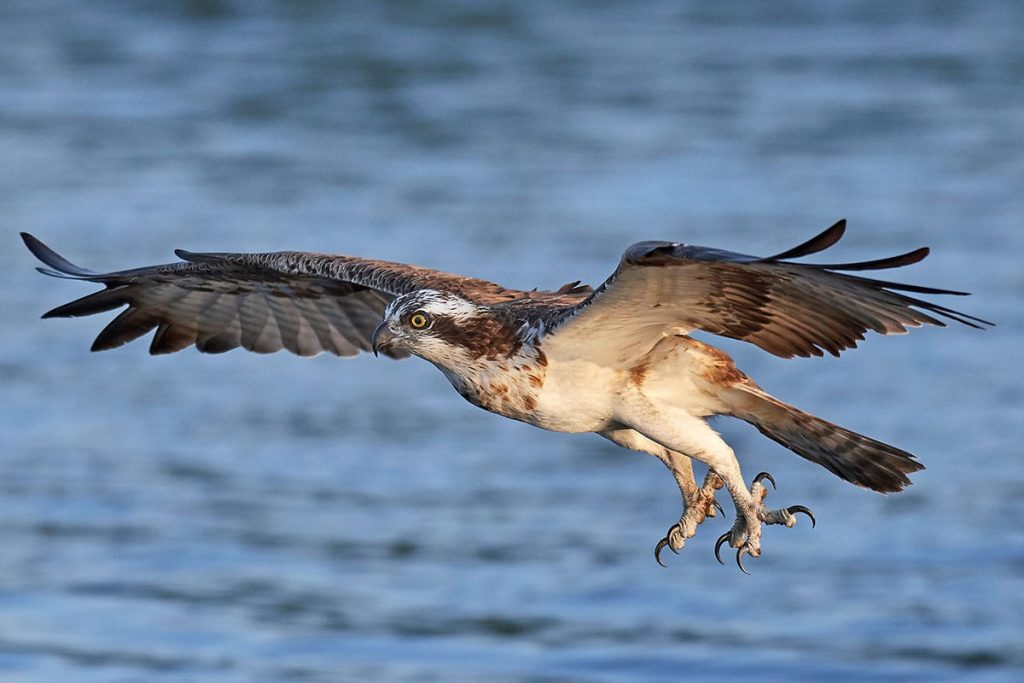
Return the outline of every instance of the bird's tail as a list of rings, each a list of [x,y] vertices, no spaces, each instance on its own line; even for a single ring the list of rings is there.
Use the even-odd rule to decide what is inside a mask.
[[[884,493],[897,492],[911,484],[908,474],[925,468],[910,453],[846,429],[802,411],[768,394],[755,385],[742,383],[731,388],[727,397],[733,415],[755,426],[761,433],[808,460],[824,467],[846,481]]]

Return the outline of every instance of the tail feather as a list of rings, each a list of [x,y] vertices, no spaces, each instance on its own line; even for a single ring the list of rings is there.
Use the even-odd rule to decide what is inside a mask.
[[[734,386],[733,415],[750,423],[766,436],[806,459],[824,467],[846,481],[884,493],[898,492],[910,484],[909,474],[925,468],[911,453],[851,431],[802,411],[773,397],[754,386]]]

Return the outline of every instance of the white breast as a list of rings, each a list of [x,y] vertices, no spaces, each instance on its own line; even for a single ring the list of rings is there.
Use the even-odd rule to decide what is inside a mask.
[[[542,428],[562,432],[591,432],[604,430],[613,419],[618,391],[622,382],[620,371],[602,367],[588,361],[576,359],[559,359],[556,353],[555,357],[549,356],[543,386],[540,390],[536,407],[528,422]]]
[[[585,355],[585,348],[578,344],[562,344],[549,338],[540,349],[527,345],[513,358],[491,359],[463,357],[447,366],[438,365],[461,395],[473,404],[492,412],[549,430],[563,432],[601,432],[621,421],[622,416],[656,405],[665,404],[698,416],[706,416],[718,412],[719,407],[708,392],[702,370],[709,361],[703,345],[684,336],[672,336],[662,339],[644,353],[617,364],[608,363],[602,355],[596,360]]]
[[[597,360],[585,357],[585,350],[578,345],[547,344],[543,347],[548,359],[547,372],[534,414],[527,421],[537,426],[555,431],[574,432],[603,431],[613,424],[621,422],[625,415],[663,405],[682,410],[694,416],[704,417],[720,412],[724,408],[715,396],[716,380],[707,373],[729,371],[738,372],[725,354],[682,335],[671,335],[661,339],[645,352],[617,363],[606,362],[607,354],[597,356]]]

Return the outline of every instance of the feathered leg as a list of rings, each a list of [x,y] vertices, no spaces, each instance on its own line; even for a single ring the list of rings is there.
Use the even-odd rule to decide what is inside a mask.
[[[670,527],[665,537],[660,540],[655,549],[655,558],[661,565],[660,552],[666,547],[677,553],[685,545],[685,541],[695,535],[697,527],[708,517],[716,517],[716,511],[721,511],[721,507],[715,499],[715,492],[723,487],[723,481],[710,470],[699,488],[695,478],[691,459],[684,454],[670,450],[651,440],[632,429],[616,429],[599,433],[619,446],[653,455],[663,462],[672,473],[682,496],[684,509],[679,521]]]
[[[723,481],[735,504],[737,519],[731,530],[722,536],[716,546],[716,556],[722,543],[726,541],[737,550],[737,563],[745,573],[742,563],[743,556],[760,557],[761,524],[782,524],[790,528],[795,522],[794,512],[809,512],[804,508],[796,506],[782,510],[770,511],[764,507],[763,500],[766,492],[761,481],[771,475],[759,475],[750,489],[746,488],[735,453],[704,420],[681,410],[662,406],[656,408],[644,400],[629,407],[637,412],[634,424],[644,424],[644,436],[669,451],[687,454],[704,463]]]

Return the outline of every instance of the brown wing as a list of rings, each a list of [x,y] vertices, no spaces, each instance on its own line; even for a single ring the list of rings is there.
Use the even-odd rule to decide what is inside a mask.
[[[84,316],[128,306],[97,337],[91,349],[95,351],[117,347],[156,329],[150,348],[152,354],[172,353],[194,344],[202,352],[217,353],[240,347],[264,354],[284,349],[307,357],[325,351],[348,357],[370,349],[370,337],[389,302],[396,296],[425,287],[452,292],[483,305],[544,297],[561,298],[555,293],[513,291],[490,282],[404,264],[353,257],[294,252],[254,254],[201,254],[176,251],[183,262],[108,273],[94,273],[68,262],[33,236],[21,233],[27,247],[49,268],[38,268],[44,274],[105,284],[107,288],[49,311],[44,317]],[[396,352],[394,357],[406,357],[408,353]]]
[[[765,350],[782,357],[821,355],[826,351],[837,356],[842,350],[854,347],[869,329],[882,334],[904,333],[909,328],[925,324],[943,326],[942,318],[978,328],[992,323],[904,293],[961,295],[965,293],[871,279],[839,272],[873,270],[898,267],[916,263],[928,256],[927,247],[885,259],[855,263],[829,264],[798,264],[783,260],[817,253],[838,242],[845,229],[845,221],[840,221],[804,244],[771,257],[761,258],[709,248],[665,242],[642,242],[628,248],[616,272],[579,306],[556,314],[547,327],[553,335],[579,339],[594,353],[603,344],[610,357],[669,333],[701,330],[755,344]]]

